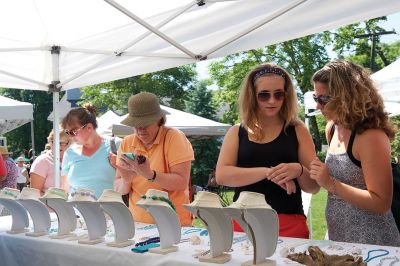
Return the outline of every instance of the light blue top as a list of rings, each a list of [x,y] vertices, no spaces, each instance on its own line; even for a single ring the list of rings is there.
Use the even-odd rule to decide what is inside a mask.
[[[72,144],[65,152],[63,158],[61,175],[66,176],[71,187],[70,190],[70,194],[80,188],[89,189],[95,192],[96,197],[99,198],[104,189],[113,189],[115,170],[110,164],[108,160],[109,154],[111,152],[110,143],[110,138],[104,138],[98,150],[90,156],[82,155],[81,146]],[[115,142],[118,150],[120,143],[120,139],[115,138]]]

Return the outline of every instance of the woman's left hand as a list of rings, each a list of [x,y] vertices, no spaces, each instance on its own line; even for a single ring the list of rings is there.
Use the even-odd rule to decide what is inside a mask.
[[[270,180],[275,183],[279,185],[281,185],[291,180],[296,178],[300,175],[301,171],[301,167],[300,163],[282,163],[278,165],[270,168],[270,174],[266,177]]]

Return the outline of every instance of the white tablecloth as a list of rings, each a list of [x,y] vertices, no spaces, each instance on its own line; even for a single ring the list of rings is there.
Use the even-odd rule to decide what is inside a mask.
[[[0,265],[4,266],[25,265],[39,266],[52,265],[91,265],[95,266],[126,265],[138,265],[216,265],[200,262],[192,256],[195,250],[208,250],[208,236],[204,234],[199,235],[206,230],[194,232],[193,228],[182,228],[182,239],[186,239],[195,234],[201,238],[202,244],[197,247],[186,242],[180,243],[178,252],[163,255],[148,253],[139,254],[131,251],[132,246],[123,248],[114,248],[106,246],[105,243],[113,241],[112,235],[108,234],[104,243],[93,245],[78,244],[76,240],[72,241],[57,239],[51,239],[47,236],[37,237],[29,237],[24,234],[11,235],[5,232],[11,228],[11,216],[0,217]],[[283,238],[278,239],[278,246],[274,255],[268,259],[275,260],[277,265],[295,265],[296,263],[280,256],[280,250],[301,243],[305,245],[295,247],[294,253],[302,251],[309,245],[317,245],[330,254],[344,254],[354,252],[361,252],[363,257],[367,257],[369,251],[379,249],[387,250],[389,254],[385,256],[371,260],[367,265],[377,265],[384,258],[382,265],[388,265],[398,259],[400,264],[400,248],[343,243],[328,241],[309,241],[305,244],[303,239]],[[252,255],[245,255],[242,245],[246,242],[244,234],[235,233],[232,255],[232,259],[223,265],[239,265],[244,262],[252,259]],[[141,236],[157,236],[157,229],[152,225],[137,224],[134,240],[139,243]],[[53,216],[52,225],[57,224]],[[379,254],[379,250],[371,255]]]

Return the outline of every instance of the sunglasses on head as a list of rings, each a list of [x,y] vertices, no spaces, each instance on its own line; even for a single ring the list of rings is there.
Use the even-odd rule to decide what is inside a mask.
[[[270,100],[271,96],[273,96],[275,100],[282,100],[285,96],[285,91],[277,91],[273,92],[263,91],[257,94],[257,99],[260,101],[264,102]]]
[[[70,136],[76,136],[79,132],[81,130],[85,127],[86,127],[87,124],[84,125],[76,129],[71,130],[67,130],[66,128],[65,133]]]
[[[315,102],[321,104],[321,105],[325,105],[329,102],[330,98],[330,96],[323,95],[317,96],[314,94],[313,93],[313,98]]]

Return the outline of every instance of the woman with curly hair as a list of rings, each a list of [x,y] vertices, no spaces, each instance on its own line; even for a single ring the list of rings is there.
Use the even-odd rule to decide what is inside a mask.
[[[390,209],[392,200],[393,185],[390,159],[391,151],[390,141],[394,136],[395,130],[384,110],[383,101],[366,70],[360,66],[348,61],[334,61],[329,63],[313,75],[312,80],[315,92],[314,96],[317,106],[328,121],[325,131],[329,146],[325,164],[316,159],[311,163],[311,178],[317,181],[320,186],[326,188],[329,192],[326,210],[326,217],[330,239],[336,241],[383,245],[400,246],[400,236]]]
[[[280,66],[273,64],[263,64],[253,69],[246,77],[243,82],[239,101],[241,124],[233,126],[226,135],[220,152],[216,170],[216,179],[218,184],[235,188],[234,200],[236,201],[241,191],[250,191],[264,194],[268,204],[277,211],[279,218],[279,234],[283,236],[305,238],[310,237],[302,205],[301,190],[312,193],[318,192],[319,186],[315,181],[309,178],[309,164],[316,156],[311,136],[304,124],[298,119],[296,94],[289,74]],[[241,231],[240,227],[234,222],[235,231]]]

